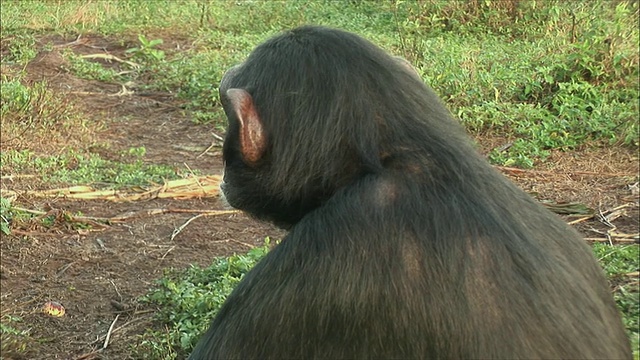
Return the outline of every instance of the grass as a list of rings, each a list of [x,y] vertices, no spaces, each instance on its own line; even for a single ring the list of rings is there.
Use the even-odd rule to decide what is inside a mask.
[[[594,253],[598,259],[609,279],[614,286],[614,297],[623,315],[623,320],[632,343],[632,348],[636,350],[635,358],[638,358],[638,349],[640,349],[640,303],[639,299],[640,295],[637,280],[634,282],[628,275],[640,270],[640,246],[636,245],[620,246],[612,246],[607,244],[597,243],[593,245]]]
[[[326,24],[360,32],[393,52],[404,55],[414,63],[425,80],[445,99],[452,110],[471,132],[479,135],[496,131],[513,140],[512,145],[492,151],[489,158],[496,164],[530,168],[547,158],[552,150],[570,150],[585,146],[621,145],[638,147],[638,51],[639,32],[636,24],[638,9],[629,3],[600,1],[566,4],[559,1],[546,2],[544,6],[531,2],[488,2],[472,4],[451,2],[351,2],[347,1],[267,2],[244,1],[239,5],[225,1],[211,3],[202,1],[181,2],[128,0],[117,3],[88,2],[81,6],[66,2],[52,6],[9,0],[1,23],[6,32],[15,34],[9,46],[11,57],[5,61],[23,63],[33,57],[33,36],[48,31],[63,33],[136,34],[139,45],[129,49],[127,53],[144,64],[144,68],[135,74],[155,79],[146,88],[173,92],[184,98],[195,122],[207,123],[223,118],[217,97],[217,85],[224,70],[247,55],[253,46],[281,29],[307,23]],[[136,78],[122,77],[97,63],[71,56],[71,70],[82,77],[105,81],[128,81]],[[159,49],[166,28],[191,39],[193,46],[185,51]],[[242,20],[251,17],[251,27]]]
[[[270,239],[266,237],[264,246],[250,250],[247,254],[234,255],[228,258],[220,257],[214,259],[211,265],[205,268],[194,266],[184,270],[167,270],[164,277],[158,281],[155,288],[142,298],[142,302],[158,308],[157,321],[169,325],[168,330],[161,334],[154,330],[150,330],[144,335],[140,347],[136,348],[136,355],[142,358],[157,359],[172,359],[176,356],[186,356],[199,339],[199,335],[206,329],[228,295],[244,276],[269,250]]]
[[[104,126],[46,82],[29,77],[25,67],[42,51],[51,51],[50,36],[99,35],[125,48],[121,64],[85,57],[73,50],[62,51],[63,69],[78,78],[117,84],[135,84],[140,90],[171,92],[180,98],[193,121],[224,130],[223,115],[217,93],[222,72],[243,59],[257,43],[284,29],[308,23],[335,26],[360,33],[393,53],[409,58],[425,81],[434,88],[472,135],[496,134],[509,142],[490,151],[489,159],[496,164],[529,168],[543,164],[551,152],[594,147],[623,147],[639,149],[639,35],[637,2],[596,0],[580,2],[550,1],[351,1],[347,0],[277,1],[134,0],[69,2],[3,0],[0,21],[2,41],[0,108],[2,138],[0,159],[2,174],[38,174],[46,185],[93,183],[109,188],[140,186],[177,177],[169,166],[147,164],[144,148],[133,148],[107,160],[93,150],[110,146],[100,141]],[[263,249],[251,254],[216,260],[211,268],[169,274],[146,299],[160,307],[160,320],[173,325],[166,332],[147,334],[143,341],[145,352],[159,358],[173,358],[187,351],[229,291],[247,269],[263,255]],[[610,279],[634,347],[638,349],[639,288],[624,275],[638,270],[638,245],[618,246],[596,244],[593,249]],[[17,319],[4,317],[0,320],[3,346],[20,349],[27,334]],[[0,205],[2,233],[10,232],[10,220],[28,215],[14,210],[7,198]],[[184,298],[182,303],[173,303],[177,295]],[[171,40],[179,38],[179,49]]]
[[[144,148],[133,148],[121,156],[132,159],[127,162],[107,160],[93,154],[78,153],[71,151],[67,153],[54,156],[36,155],[28,150],[19,151],[11,150],[0,153],[0,161],[5,164],[10,164],[11,172],[25,174],[37,174],[45,182],[53,184],[66,184],[71,185],[92,184],[104,189],[116,189],[128,187],[144,186],[151,184],[161,184],[166,180],[178,179],[178,175],[172,167],[165,165],[147,164],[142,161],[140,153],[144,154]]]

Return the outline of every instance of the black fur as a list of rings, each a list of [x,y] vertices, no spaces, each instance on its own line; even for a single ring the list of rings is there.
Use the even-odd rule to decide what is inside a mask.
[[[435,93],[406,66],[371,43],[354,34],[328,28],[307,26],[288,31],[259,45],[243,64],[226,74],[219,91],[230,123],[224,147],[225,173],[224,194],[232,206],[291,230],[285,238],[253,269],[233,291],[189,359],[323,359],[387,358],[402,359],[631,358],[630,346],[606,280],[590,250],[577,233],[491,167],[472,146],[462,127],[454,121]],[[250,164],[243,159],[239,139],[240,125],[226,91],[231,88],[244,89],[251,95],[266,135],[267,147],[259,161]]]

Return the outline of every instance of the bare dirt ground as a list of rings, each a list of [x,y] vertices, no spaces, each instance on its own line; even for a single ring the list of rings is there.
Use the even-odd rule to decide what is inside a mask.
[[[169,213],[151,216],[135,217],[123,223],[87,229],[75,229],[61,220],[60,226],[17,229],[9,236],[2,236],[0,271],[2,314],[21,316],[25,328],[31,329],[32,339],[26,350],[2,356],[15,359],[129,359],[140,334],[150,327],[162,328],[152,320],[154,309],[141,308],[135,299],[147,291],[167,267],[183,268],[191,264],[208,265],[213,257],[243,252],[262,244],[265,237],[280,239],[284,233],[268,224],[257,222],[241,214],[202,217],[193,221],[172,239],[174,231],[195,215],[186,213]],[[186,164],[204,174],[219,174],[222,168],[218,146],[201,155],[214,141],[211,127],[194,124],[181,110],[180,101],[169,94],[134,94],[114,96],[123,88],[119,85],[79,79],[65,69],[65,61],[60,52],[65,48],[81,54],[106,52],[124,58],[122,43],[99,37],[86,37],[81,44],[61,46],[75,40],[49,36],[40,42],[55,45],[52,50],[44,50],[26,67],[30,80],[46,79],[52,88],[61,93],[101,128],[95,152],[106,158],[117,158],[119,151],[144,145],[147,161],[184,169]],[[613,226],[617,234],[637,234],[639,229],[638,214],[638,154],[631,150],[603,148],[554,153],[550,159],[534,171],[502,170],[505,174],[542,201],[582,203],[606,215],[619,208],[609,225],[595,217],[583,219],[575,225],[590,241],[605,241]],[[15,201],[23,208],[49,210],[48,214],[73,213],[80,211],[86,216],[109,217],[147,209],[172,208],[199,210],[224,209],[216,198],[184,200],[159,199],[131,202],[85,201],[61,199],[39,199],[22,196]],[[2,189],[21,190],[44,187],[37,179],[15,179],[2,182]],[[41,313],[42,305],[51,299],[65,305],[66,315],[59,319]],[[483,136],[476,139],[484,152],[509,141],[501,138]],[[106,349],[96,352],[103,346],[105,337],[117,314],[120,314]],[[179,42],[163,35],[167,48]],[[615,242],[634,242],[615,235],[611,240]],[[579,217],[566,217],[567,221],[581,220]]]

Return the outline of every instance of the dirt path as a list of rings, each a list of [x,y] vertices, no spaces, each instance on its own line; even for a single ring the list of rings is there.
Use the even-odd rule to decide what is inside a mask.
[[[176,213],[135,218],[125,223],[87,230],[59,227],[18,232],[2,238],[0,284],[2,288],[2,315],[22,316],[25,327],[30,329],[34,340],[23,354],[7,354],[8,358],[43,359],[128,359],[139,335],[152,325],[153,309],[140,308],[135,299],[145,293],[166,268],[183,268],[191,264],[207,265],[213,257],[241,252],[262,244],[265,237],[281,239],[282,231],[239,214],[203,217],[192,222],[172,240],[172,233],[194,215]],[[47,79],[51,87],[65,94],[92,119],[106,127],[100,138],[111,146],[97,146],[96,150],[102,157],[116,159],[120,150],[143,146],[146,150],[145,161],[174,166],[178,169],[195,168],[203,174],[219,174],[221,167],[219,148],[206,149],[215,142],[211,127],[196,125],[182,113],[179,101],[170,94],[135,94],[112,97],[121,90],[121,86],[79,79],[65,70],[60,47],[40,53],[27,68],[30,80]],[[628,186],[637,182],[638,166],[637,153],[602,149],[565,153],[555,153],[546,166],[537,172],[505,172],[515,181],[542,200],[580,202],[603,211],[629,203],[613,222],[619,232],[638,233],[638,194]],[[130,203],[91,201],[49,200],[20,198],[19,203],[28,208],[81,212],[86,216],[108,217],[147,209],[168,208],[209,210],[223,208],[216,198],[183,201],[171,200],[154,200]],[[77,53],[95,53],[98,47],[117,55],[125,48],[105,38],[86,38],[84,45],[71,47]],[[603,238],[601,232],[609,229],[603,222],[589,218],[577,225],[587,238]],[[50,300],[60,301],[66,308],[67,314],[61,318],[46,317],[40,311],[41,305]],[[121,314],[106,350],[91,355],[103,345],[104,337],[117,314]],[[497,138],[477,139],[487,149],[506,140]],[[28,182],[4,183],[2,188],[23,189],[30,187]],[[74,39],[48,38],[55,45],[70,43]],[[584,172],[625,174],[629,176],[598,176]]]

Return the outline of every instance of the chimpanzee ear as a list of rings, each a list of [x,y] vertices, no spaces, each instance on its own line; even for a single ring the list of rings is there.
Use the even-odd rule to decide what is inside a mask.
[[[247,164],[251,166],[256,164],[262,157],[266,148],[266,135],[260,118],[254,104],[252,97],[247,91],[237,88],[231,88],[226,91],[226,95],[230,100],[239,123],[240,148],[243,158]]]

